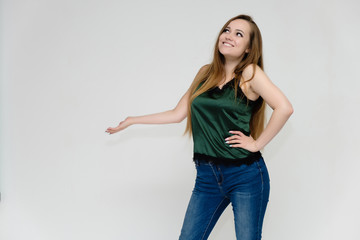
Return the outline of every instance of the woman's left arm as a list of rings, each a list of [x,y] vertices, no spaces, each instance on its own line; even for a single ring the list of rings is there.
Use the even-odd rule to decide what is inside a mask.
[[[293,108],[290,102],[277,86],[274,85],[262,70],[260,67],[256,66],[255,70],[256,69],[254,77],[251,81],[248,82],[249,86],[251,92],[261,96],[264,100],[273,110],[272,114],[264,130],[259,137],[255,140],[250,136],[245,136],[242,132],[238,131],[230,131],[230,133],[234,135],[224,140],[232,147],[240,147],[248,150],[254,152],[261,150],[263,148],[272,140],[285,124],[288,119],[293,113]],[[246,80],[246,76],[252,76],[253,66],[248,66],[245,70],[243,75]]]

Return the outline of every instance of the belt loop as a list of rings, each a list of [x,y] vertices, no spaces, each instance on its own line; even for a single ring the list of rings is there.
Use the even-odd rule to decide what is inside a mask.
[[[194,160],[196,166],[200,166],[200,164],[199,160],[195,159]]]

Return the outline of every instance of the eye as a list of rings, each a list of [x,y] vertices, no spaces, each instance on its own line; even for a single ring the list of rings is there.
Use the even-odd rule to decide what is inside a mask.
[[[243,37],[243,34],[241,32],[237,32],[236,35],[242,37]]]
[[[228,32],[229,32],[229,29],[225,29],[224,28],[223,33]]]

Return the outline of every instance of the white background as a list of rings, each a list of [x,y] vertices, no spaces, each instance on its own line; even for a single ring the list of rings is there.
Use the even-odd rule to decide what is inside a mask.
[[[295,112],[283,130],[266,148],[263,153],[271,176],[271,194],[263,230],[263,240],[311,240],[360,239],[358,216],[360,212],[359,136],[360,79],[357,69],[360,65],[359,2],[355,0],[337,1],[245,1],[239,0],[225,1],[205,0],[201,1],[137,0],[133,1],[103,0],[2,0],[1,5],[1,97],[0,234],[1,240],[62,240],[177,239],[194,182],[195,172],[192,160],[192,139],[182,135],[185,124],[133,126],[123,132],[110,136],[104,133],[107,127],[116,125],[128,115],[140,115],[171,109],[186,91],[200,67],[211,61],[213,48],[218,31],[228,19],[242,13],[252,15],[263,33],[265,70],[274,83],[286,94],[294,106]],[[232,212],[230,206],[222,216],[209,239],[235,239]]]

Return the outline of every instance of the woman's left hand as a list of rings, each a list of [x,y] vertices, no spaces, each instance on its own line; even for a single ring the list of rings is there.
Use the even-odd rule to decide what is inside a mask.
[[[233,134],[232,136],[228,137],[225,139],[226,143],[230,145],[230,147],[237,147],[245,149],[251,152],[255,152],[259,151],[258,146],[257,148],[256,142],[251,136],[247,136],[243,133],[240,131],[229,131],[229,133]]]

